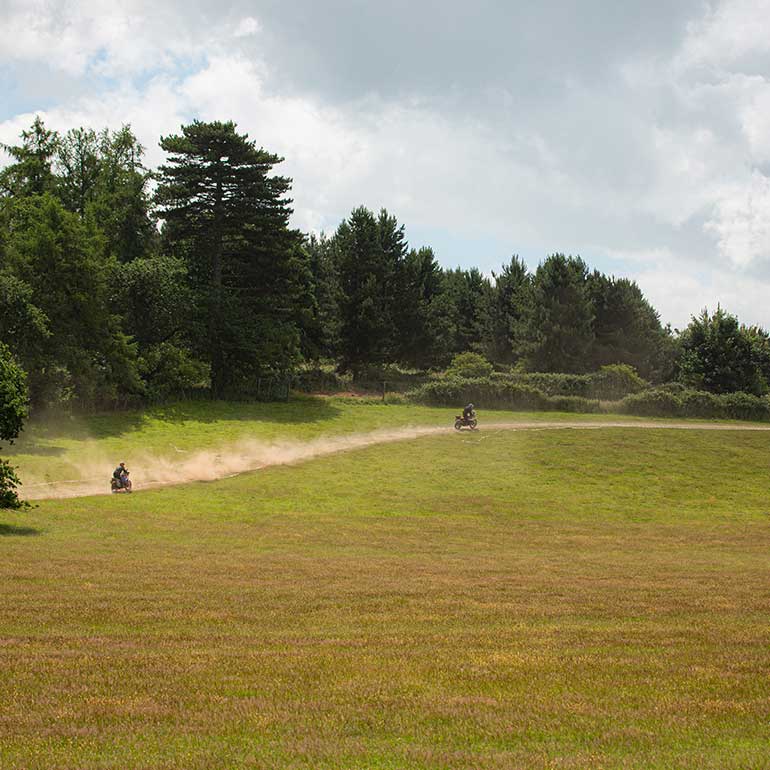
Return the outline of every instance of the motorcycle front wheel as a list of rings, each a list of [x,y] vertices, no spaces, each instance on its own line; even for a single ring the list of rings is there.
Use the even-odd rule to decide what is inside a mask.
[[[469,424],[470,428],[475,430],[477,428],[477,424],[478,424],[476,419],[474,419],[469,422]]]

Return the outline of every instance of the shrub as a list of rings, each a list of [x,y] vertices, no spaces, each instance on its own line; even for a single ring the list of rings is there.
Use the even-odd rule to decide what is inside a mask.
[[[485,378],[490,376],[493,371],[493,365],[483,356],[477,353],[470,352],[466,352],[454,356],[450,365],[446,372],[447,376],[467,379],[476,378]]]
[[[719,398],[713,394],[701,391],[686,390],[681,393],[681,414],[686,417],[709,418],[716,418],[724,416],[724,410]]]
[[[628,395],[619,403],[620,412],[641,416],[653,416],[670,417],[679,415],[682,407],[682,402],[679,397],[667,391],[660,389],[650,389],[639,393]]]
[[[409,392],[408,397],[418,403],[437,406],[460,406],[472,402],[482,408],[507,408],[517,410],[539,410],[548,408],[548,399],[538,390],[528,386],[494,381],[490,379],[464,379],[453,377],[447,377],[440,380],[429,382]]]
[[[765,398],[742,392],[721,394],[718,398],[725,416],[731,419],[765,421],[770,420],[770,402]]]
[[[534,372],[514,376],[513,381],[536,388],[546,395],[551,396],[577,396],[586,398],[590,396],[592,383],[591,375]]]
[[[590,374],[591,385],[590,389],[591,395],[595,398],[610,400],[617,400],[631,394],[640,392],[649,387],[648,383],[640,377],[633,367],[625,364],[615,364],[601,367],[600,371]]]
[[[702,392],[700,391],[693,391],[689,389],[683,383],[671,381],[673,382],[666,383],[659,386],[655,389],[681,396],[684,392]]]
[[[547,398],[547,409],[554,411],[560,411],[576,413],[598,413],[602,411],[600,401],[596,399],[590,399],[577,396],[554,396]]]

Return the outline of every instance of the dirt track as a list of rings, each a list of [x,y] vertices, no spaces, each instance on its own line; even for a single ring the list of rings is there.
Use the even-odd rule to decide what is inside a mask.
[[[212,481],[271,466],[295,463],[321,456],[364,448],[373,445],[413,439],[431,435],[455,434],[452,427],[422,427],[418,426],[315,439],[307,442],[290,441],[276,442],[246,440],[230,446],[191,453],[182,451],[176,457],[161,457],[149,454],[133,457],[129,465],[137,490],[198,481]],[[770,425],[731,424],[687,422],[621,421],[604,422],[578,421],[572,422],[522,421],[507,423],[486,423],[476,432],[463,431],[460,435],[466,440],[480,441],[504,430],[593,430],[610,428],[729,431],[769,431]],[[24,486],[25,498],[34,499],[66,498],[90,495],[105,494],[104,469],[112,466],[108,458],[91,458],[88,463],[79,465],[80,474],[96,481],[63,480],[56,485],[32,480]]]

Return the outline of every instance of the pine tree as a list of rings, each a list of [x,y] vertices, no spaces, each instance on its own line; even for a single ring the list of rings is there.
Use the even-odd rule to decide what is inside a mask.
[[[578,257],[554,254],[540,264],[534,276],[532,286],[532,304],[527,323],[527,335],[532,351],[529,357],[530,368],[536,371],[567,372],[584,372],[590,368],[590,350],[593,339],[593,314],[587,288],[587,269],[585,263]]]
[[[395,360],[398,346],[396,317],[399,311],[398,283],[407,247],[403,226],[399,226],[396,220],[383,209],[378,217],[364,207],[358,207],[340,226],[335,234],[332,247],[340,286],[341,341],[340,345],[343,367],[356,370],[368,364],[386,363]]]
[[[218,396],[245,390],[257,376],[290,370],[299,357],[299,319],[308,302],[306,264],[297,248],[302,236],[288,228],[290,179],[270,173],[282,159],[258,147],[245,135],[237,134],[234,122],[194,123],[182,127],[182,134],[162,138],[161,146],[169,155],[168,162],[159,169],[156,198],[159,216],[165,220],[164,237],[166,250],[186,261],[194,293],[198,320],[194,332],[196,347],[210,364],[212,394]]]

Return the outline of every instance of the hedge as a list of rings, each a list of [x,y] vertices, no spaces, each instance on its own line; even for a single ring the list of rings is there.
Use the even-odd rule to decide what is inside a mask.
[[[482,408],[500,408],[518,411],[561,411],[595,413],[600,411],[600,404],[598,400],[591,400],[576,396],[547,396],[539,390],[530,386],[484,378],[465,379],[455,378],[444,378],[423,385],[409,392],[408,397],[418,403],[436,406],[455,406],[459,408],[468,403],[473,403]]]
[[[714,394],[706,392],[676,388],[658,388],[627,396],[619,403],[619,410],[624,413],[642,416],[671,417],[693,417],[711,419],[730,419],[756,421],[770,421],[770,400],[766,397],[761,397],[745,393]]]
[[[639,392],[649,387],[648,383],[639,376],[631,366],[618,364],[603,367],[598,371],[588,374],[546,373],[542,372],[522,373],[493,373],[490,377],[491,381],[496,382],[529,386],[538,390],[546,396],[573,396],[591,399],[618,400],[627,395]]]

